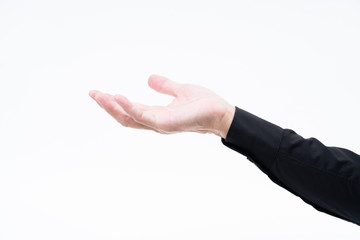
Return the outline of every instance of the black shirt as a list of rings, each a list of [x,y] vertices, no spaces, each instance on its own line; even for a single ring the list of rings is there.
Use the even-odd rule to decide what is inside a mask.
[[[236,151],[244,155],[261,169],[272,181],[296,195],[318,210],[351,222],[360,225],[360,156],[349,150],[337,147],[327,147],[315,138],[305,139],[290,129],[284,129],[241,109],[236,107],[235,114],[226,139],[222,138],[223,144]]]

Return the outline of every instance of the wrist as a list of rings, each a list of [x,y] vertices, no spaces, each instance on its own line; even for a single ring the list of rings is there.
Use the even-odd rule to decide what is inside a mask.
[[[218,121],[219,119],[216,129],[215,134],[225,139],[227,135],[233,120],[235,113],[235,106],[229,105],[231,104],[226,104],[222,113],[220,115],[219,113]]]

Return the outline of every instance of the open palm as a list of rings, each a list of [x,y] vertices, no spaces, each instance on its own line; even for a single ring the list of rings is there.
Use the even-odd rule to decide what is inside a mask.
[[[225,137],[231,122],[234,112],[234,107],[230,105],[223,99],[211,91],[203,87],[194,85],[177,83],[164,77],[157,75],[150,75],[148,82],[150,87],[159,92],[173,96],[174,100],[166,106],[150,106],[138,103],[130,102],[125,96],[119,95],[112,95],[94,90],[89,93],[92,98],[113,117],[124,126],[128,127],[153,130],[160,133],[192,132],[213,133],[221,137]]]

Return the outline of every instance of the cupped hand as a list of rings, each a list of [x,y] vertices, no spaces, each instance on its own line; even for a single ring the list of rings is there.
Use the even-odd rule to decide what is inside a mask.
[[[113,95],[94,90],[89,92],[90,96],[105,110],[115,119],[124,126],[134,128],[152,130],[160,133],[167,134],[181,132],[190,132],[213,133],[225,139],[234,115],[235,108],[213,92],[203,87],[189,84],[182,84],[178,83],[159,75],[150,75],[148,82],[149,86],[158,92],[170,95],[174,97],[173,101],[166,106],[150,106],[129,101],[125,96],[119,95]]]

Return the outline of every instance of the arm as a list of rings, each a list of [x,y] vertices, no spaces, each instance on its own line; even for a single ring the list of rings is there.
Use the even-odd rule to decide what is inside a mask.
[[[314,138],[304,139],[293,131],[281,128],[258,117],[229,104],[223,99],[207,89],[199,86],[177,83],[157,75],[151,75],[148,82],[150,87],[159,92],[174,96],[174,100],[168,106],[149,106],[131,102],[122,95],[111,95],[92,90],[89,94],[94,100],[121,124],[127,127],[150,130],[165,134],[180,132],[212,133],[220,137],[223,143],[227,146],[246,156],[254,163],[276,183],[296,195],[322,212],[353,222],[360,225],[360,156],[348,150],[334,147],[326,147]]]
[[[340,218],[360,225],[360,156],[346,149],[325,146],[315,138],[304,139],[293,131],[288,129],[283,129],[243,110],[236,108],[235,115],[226,139],[222,138],[222,142],[227,146],[246,156],[264,172],[268,175],[271,180],[294,194],[298,196],[318,210]]]

